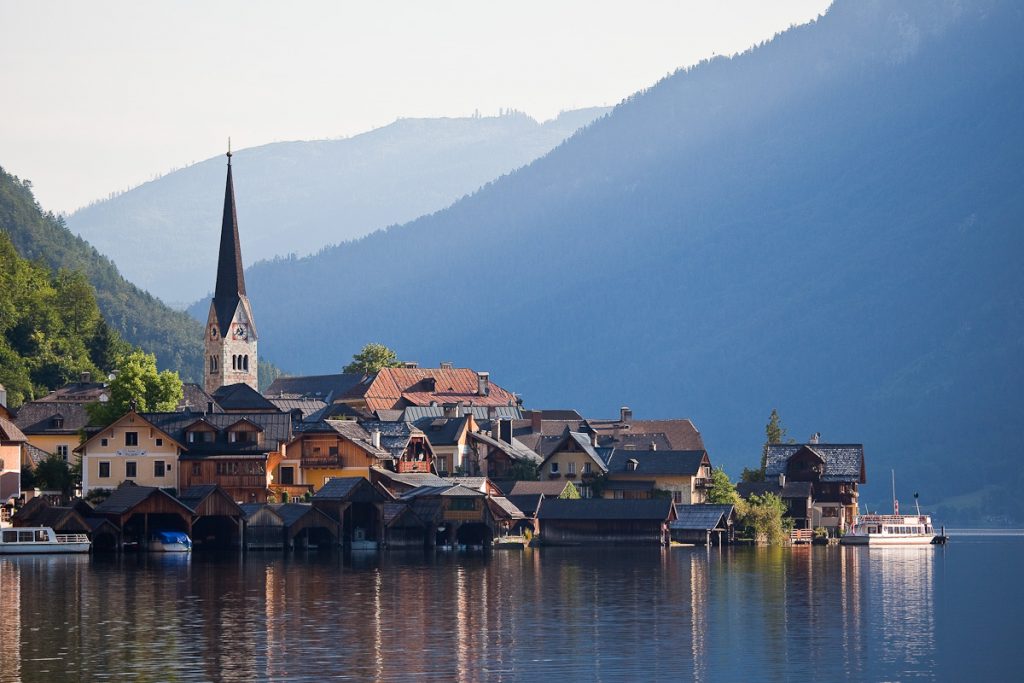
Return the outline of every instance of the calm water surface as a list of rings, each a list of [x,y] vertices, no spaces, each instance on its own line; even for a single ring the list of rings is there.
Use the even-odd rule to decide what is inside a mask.
[[[404,680],[655,680],[1018,680],[1024,603],[1024,537],[964,536],[944,548],[639,549],[498,551],[489,556],[397,554],[361,559],[332,555],[162,556],[0,558],[0,680]]]

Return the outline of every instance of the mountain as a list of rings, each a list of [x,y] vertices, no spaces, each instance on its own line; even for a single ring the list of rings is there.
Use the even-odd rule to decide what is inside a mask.
[[[275,143],[235,152],[237,191],[249,199],[239,218],[244,232],[243,256],[250,262],[293,254],[303,255],[443,208],[486,183],[543,155],[582,127],[607,112],[606,107],[566,112],[544,124],[516,111],[498,117],[407,119],[349,139]],[[221,209],[218,193],[209,191],[224,178],[224,157],[218,156],[159,178],[106,201],[97,202],[72,214],[67,220],[69,228],[91,242],[117,264],[126,278],[169,302],[189,302],[208,293],[216,261],[216,250],[195,250],[195,244],[215,244]],[[168,258],[177,265],[174,269],[165,268]]]
[[[84,274],[95,291],[95,299],[106,323],[130,343],[156,355],[160,369],[177,370],[184,381],[202,381],[202,349],[203,327],[186,314],[169,308],[159,300],[124,279],[113,264],[86,241],[70,233],[60,218],[42,210],[33,197],[30,182],[21,180],[0,168],[0,232],[6,233],[20,256],[42,264],[53,273],[62,268]],[[33,376],[33,382],[47,384],[43,379]]]
[[[871,508],[887,507],[889,468],[896,468],[903,502],[916,490],[945,523],[1022,521],[1015,494],[1024,483],[1018,433],[1024,417],[1024,267],[1024,191],[1024,15],[1014,2],[839,1],[822,17],[733,58],[717,58],[677,73],[631,98],[545,156],[437,213],[304,258],[260,264],[247,271],[248,291],[261,326],[261,348],[295,372],[336,372],[365,341],[385,342],[407,359],[484,368],[532,406],[576,407],[589,414],[608,415],[629,404],[638,416],[690,416],[701,429],[713,458],[733,474],[758,462],[767,414],[775,407],[798,440],[819,430],[827,442],[865,442],[869,481],[862,498]]]

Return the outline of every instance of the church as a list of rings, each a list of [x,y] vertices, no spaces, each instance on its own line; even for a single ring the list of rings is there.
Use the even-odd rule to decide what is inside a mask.
[[[232,176],[231,154],[228,150],[227,175],[215,291],[210,307],[205,333],[205,357],[204,388],[207,394],[213,395],[223,386],[242,383],[258,391],[257,332],[250,303],[246,293]]]

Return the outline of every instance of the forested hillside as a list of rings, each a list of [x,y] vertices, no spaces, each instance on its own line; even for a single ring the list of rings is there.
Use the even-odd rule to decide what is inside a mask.
[[[20,255],[54,272],[60,269],[83,274],[95,289],[95,299],[106,323],[130,343],[156,355],[160,369],[176,370],[185,381],[202,381],[202,327],[185,314],[171,309],[155,298],[125,280],[110,261],[84,240],[71,234],[60,219],[51,213],[44,213],[33,197],[30,183],[18,179],[0,168],[0,231],[7,235]],[[212,282],[214,277],[211,271],[207,278]]]
[[[549,154],[443,211],[307,258],[258,265],[247,272],[248,291],[260,322],[261,348],[304,372],[335,372],[367,339],[383,342],[423,364],[446,360],[491,371],[495,381],[523,393],[529,406],[575,407],[600,416],[630,404],[638,416],[688,415],[700,426],[714,460],[733,472],[757,464],[767,414],[775,406],[797,439],[819,430],[829,442],[865,442],[869,482],[863,499],[872,507],[885,505],[889,467],[896,468],[904,500],[915,489],[950,522],[1022,519],[1013,493],[1024,484],[1017,433],[1024,417],[1024,272],[1018,258],[1024,251],[1024,18],[1017,2],[866,2],[842,0],[822,18],[735,58],[719,58],[680,72],[630,99]]]
[[[292,254],[307,255],[319,249],[442,209],[487,182],[536,159],[607,110],[594,108],[569,112],[543,124],[515,111],[496,117],[408,119],[348,139],[274,143],[235,152],[235,178],[245,263]],[[117,196],[82,209],[68,217],[68,225],[114,261],[126,278],[168,302],[186,304],[210,292],[217,251],[196,245],[215,245],[219,226],[225,161],[221,156],[181,169]]]
[[[53,273],[46,267],[21,258],[5,232],[0,231],[0,383],[6,388],[8,407],[16,408],[26,400],[31,400],[80,377],[81,373],[88,372],[94,377],[101,377],[113,369],[117,356],[128,348],[116,332],[109,328],[100,314],[91,285],[81,273],[62,269]]]

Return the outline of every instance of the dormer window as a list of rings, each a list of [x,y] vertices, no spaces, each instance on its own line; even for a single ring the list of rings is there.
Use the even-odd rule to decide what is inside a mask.
[[[627,471],[636,471],[638,467],[638,460],[630,458],[627,462]]]
[[[54,429],[63,429],[64,425],[64,420],[63,416],[59,415],[54,415],[51,420],[51,424]]]

